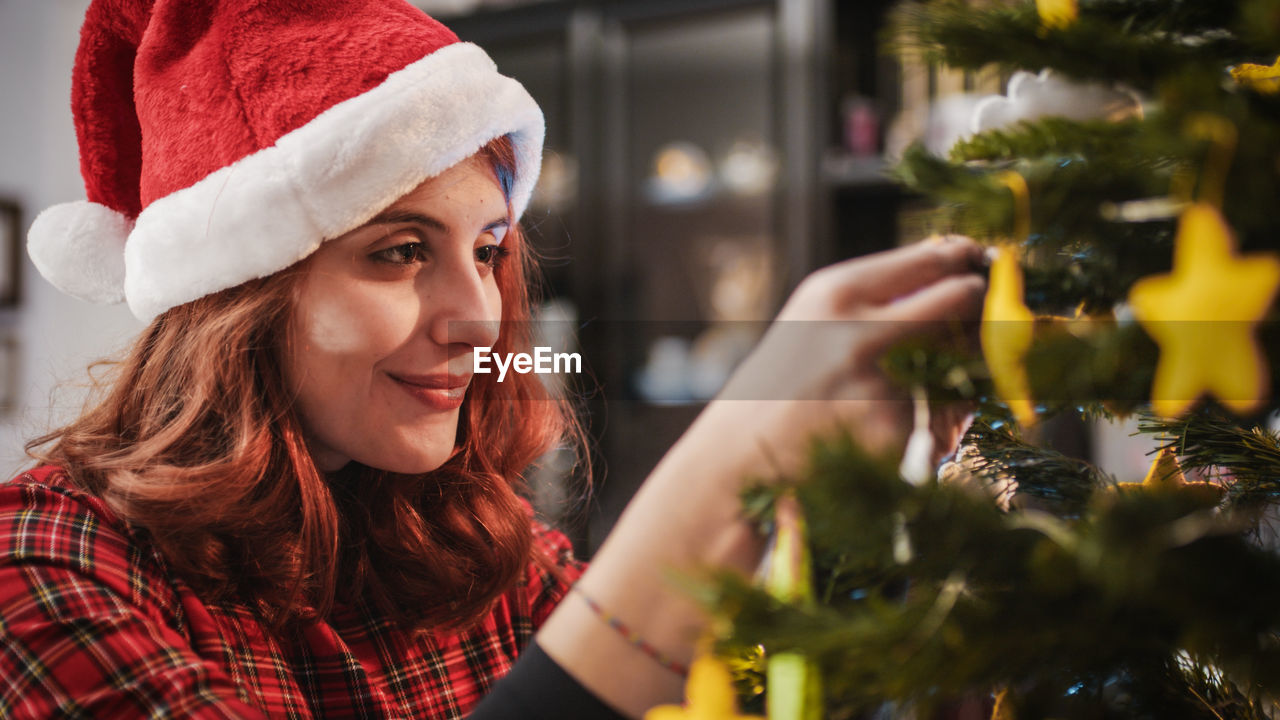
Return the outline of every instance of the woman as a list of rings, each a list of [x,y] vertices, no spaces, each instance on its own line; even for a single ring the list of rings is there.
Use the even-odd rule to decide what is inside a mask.
[[[902,441],[902,405],[875,369],[881,348],[935,320],[974,316],[981,297],[980,250],[965,241],[922,245],[823,270],[804,282],[781,313],[777,322],[729,385],[726,398],[769,382],[771,400],[714,401],[657,467],[584,575],[561,536],[536,524],[516,492],[524,468],[576,426],[529,375],[471,375],[477,347],[505,353],[527,346],[526,254],[517,224],[537,176],[542,116],[520,85],[498,74],[486,56],[401,0],[315,0],[292,3],[95,0],[87,13],[74,78],[73,101],[88,201],[51,208],[32,227],[28,249],[42,274],[68,292],[96,301],[120,301],[149,323],[97,407],[31,446],[42,465],[0,490],[0,714],[17,716],[460,717],[473,709],[521,655],[517,668],[478,712],[489,717],[631,715],[680,696],[680,673],[706,619],[666,578],[671,571],[754,567],[762,542],[736,512],[743,479],[791,472],[810,434],[845,425],[873,448]],[[620,618],[645,641],[615,631],[608,618]]]

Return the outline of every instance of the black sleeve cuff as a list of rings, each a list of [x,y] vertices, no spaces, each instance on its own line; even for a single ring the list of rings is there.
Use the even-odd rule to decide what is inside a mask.
[[[594,696],[542,651],[536,642],[530,643],[512,667],[507,676],[498,681],[472,713],[468,716],[469,720],[562,720],[569,717],[578,720],[627,720],[623,716]]]

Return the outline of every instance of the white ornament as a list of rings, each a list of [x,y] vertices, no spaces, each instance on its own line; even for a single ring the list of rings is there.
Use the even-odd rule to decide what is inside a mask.
[[[921,486],[936,478],[936,467],[932,461],[935,449],[934,437],[931,428],[931,419],[927,395],[921,386],[913,389],[913,401],[914,413],[913,430],[910,435],[899,468],[899,474],[905,480],[915,486]]]
[[[972,131],[978,133],[1005,128],[1024,121],[1032,121],[1047,117],[1059,117],[1079,121],[1102,119],[1113,121],[1143,117],[1141,100],[1131,91],[1094,83],[1080,83],[1069,80],[1046,69],[1035,75],[1025,72],[1017,72],[1010,78],[1006,95],[995,95],[984,98],[974,108],[971,124]]]

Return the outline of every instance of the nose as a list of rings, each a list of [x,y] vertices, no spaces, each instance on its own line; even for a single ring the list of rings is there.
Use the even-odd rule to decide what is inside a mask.
[[[501,301],[495,284],[480,272],[469,253],[464,262],[457,263],[448,268],[440,268],[444,272],[424,295],[424,312],[428,314],[428,333],[433,341],[446,346],[463,345],[469,347],[492,347],[498,339],[501,314]]]

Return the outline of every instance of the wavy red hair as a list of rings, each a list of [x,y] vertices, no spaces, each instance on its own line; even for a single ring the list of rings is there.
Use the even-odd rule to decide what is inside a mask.
[[[62,466],[78,486],[102,497],[122,519],[150,534],[171,569],[209,600],[251,603],[273,627],[328,614],[336,603],[371,602],[406,629],[464,627],[480,618],[499,595],[515,584],[533,559],[529,511],[520,497],[522,475],[538,457],[565,439],[581,450],[583,432],[566,400],[550,398],[534,374],[512,374],[499,386],[492,375],[476,375],[459,417],[458,452],[440,468],[423,476],[398,475],[353,464],[331,476],[321,475],[310,457],[283,374],[283,359],[293,345],[292,312],[306,260],[288,269],[174,308],[153,321],[115,370],[100,402],[68,425],[27,444],[28,453],[40,461]],[[528,349],[533,260],[522,233],[515,227],[506,235],[507,261],[496,269],[504,319],[495,354]],[[506,190],[515,162],[512,144],[503,137],[479,151]]]

